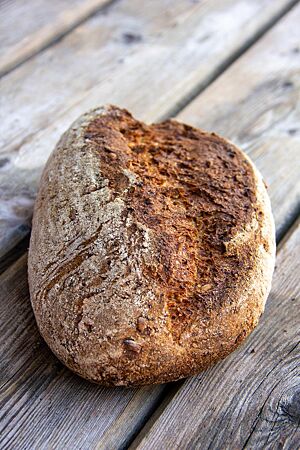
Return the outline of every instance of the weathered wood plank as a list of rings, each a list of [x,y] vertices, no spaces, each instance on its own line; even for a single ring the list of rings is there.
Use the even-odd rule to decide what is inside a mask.
[[[118,448],[128,442],[160,399],[163,391],[162,386],[128,391],[120,389],[116,391],[89,385],[72,374],[60,365],[40,339],[32,315],[26,285],[26,256],[0,277],[0,284],[5,287],[0,295],[1,313],[1,323],[7,324],[0,334],[0,344],[3,348],[4,371],[0,371],[2,375],[1,405],[4,415],[2,422],[2,447],[13,448],[17,441],[20,448],[31,447],[45,448],[60,445],[64,448],[92,448],[98,443],[101,448]],[[268,165],[263,172],[268,178]]]
[[[63,367],[50,351],[40,336],[37,329],[30,304],[27,286],[27,270],[26,263],[27,255],[23,255],[8,271],[1,275],[0,314],[1,325],[0,343],[1,347],[0,398],[1,419],[0,423],[0,449],[57,448],[72,449],[93,448],[117,419],[126,416],[118,435],[119,446],[123,445],[135,432],[141,421],[150,413],[163,392],[164,386],[146,387],[142,389],[106,389],[82,380]]]
[[[8,0],[10,1],[0,3],[0,40],[1,44],[0,51],[0,76],[5,74],[67,33],[80,23],[96,12],[103,6],[112,0],[77,0],[70,2],[70,0],[32,0],[28,3],[21,0]]]
[[[148,387],[139,390],[107,389],[87,383],[63,368],[40,338],[32,314],[27,290],[26,271],[26,254],[0,278],[2,287],[1,304],[6,303],[1,310],[1,321],[4,325],[1,335],[2,360],[4,365],[1,369],[0,403],[2,412],[0,436],[1,448],[14,448],[17,442],[19,448],[57,448],[58,444],[64,448],[91,448],[98,442],[99,448],[121,448],[128,442],[145,418],[155,407],[163,391],[163,386]],[[294,235],[286,241],[279,253],[273,289],[265,317],[257,330],[242,349],[224,362],[196,378],[189,379],[173,400],[159,420],[163,417],[174,402],[178,402],[170,414],[177,419],[175,413],[178,407],[181,414],[177,422],[173,422],[169,430],[171,436],[183,429],[183,423],[188,427],[184,430],[190,435],[192,430],[208,430],[201,421],[197,425],[189,422],[192,410],[194,419],[198,417],[203,398],[208,403],[222,399],[219,405],[223,413],[224,400],[239,398],[245,415],[246,401],[250,392],[258,386],[257,394],[249,397],[259,402],[263,393],[274,387],[273,395],[279,390],[278,377],[284,375],[289,389],[295,385],[295,379],[288,374],[293,374],[295,360],[284,359],[285,351],[293,357],[294,338],[297,338],[297,324],[299,308],[294,299],[298,283],[299,265],[297,258],[299,244]],[[279,409],[281,416],[288,412],[295,415],[295,424],[298,420],[291,395],[296,392],[287,390]],[[163,434],[167,442],[151,442],[151,437],[144,439],[148,448],[191,448],[183,445],[185,441],[180,441],[179,446]],[[203,420],[208,421],[210,416],[217,420],[218,411],[204,403]],[[231,420],[235,424],[238,419],[229,410],[223,420]],[[215,400],[210,394],[220,386]],[[296,438],[296,427],[287,431]],[[245,424],[249,424],[249,417],[244,417]],[[253,405],[253,415],[259,410]],[[285,423],[289,426],[288,417],[284,417]],[[226,387],[230,379],[234,383]],[[223,423],[219,429],[227,429]],[[271,397],[272,405],[277,398]],[[164,419],[167,424],[171,418]],[[247,385],[241,384],[246,379]],[[216,446],[212,448],[225,448]]]
[[[213,76],[285,10],[293,4],[295,0],[231,0],[203,2],[159,0],[142,3],[138,0],[124,0],[110,6],[105,13],[98,14],[83,24],[55,45],[25,63],[1,80],[1,120],[2,132],[0,137],[1,155],[0,256],[4,255],[28,230],[38,180],[43,166],[59,136],[79,114],[93,106],[108,102],[127,107],[142,119],[156,120],[196,90],[206,85]]]
[[[148,449],[158,448],[169,449],[260,449],[299,449],[300,435],[300,410],[299,406],[300,386],[300,359],[299,330],[300,308],[299,286],[300,264],[299,258],[300,242],[300,226],[299,221],[290,238],[285,241],[279,250],[277,258],[277,268],[275,272],[273,286],[264,315],[258,327],[242,347],[224,361],[196,377],[187,380],[147,433],[142,433],[133,444],[131,448]]]
[[[268,182],[278,230],[278,239],[283,235],[286,214],[293,216],[299,204],[299,162],[300,132],[298,128],[300,111],[299,88],[300,81],[299,34],[300,8],[298,7],[285,18],[183,111],[179,114],[178,119],[231,136],[233,140],[245,148],[258,165]],[[169,435],[162,433],[163,441],[156,440],[156,436],[166,424],[159,421],[152,434],[152,430],[142,443],[148,448],[177,448],[184,448],[184,441],[177,441],[175,430],[180,433],[190,409],[195,411],[192,422],[184,428],[185,438],[189,433],[189,429],[198,429],[201,436],[201,428],[205,428],[204,419],[196,426],[197,415],[200,411],[196,407],[202,408],[201,395],[197,396],[195,403],[190,405],[187,391],[194,388],[191,382],[180,397],[176,405],[184,404],[184,411],[174,423],[170,418],[175,411],[169,410],[166,422],[170,419],[169,433],[175,438],[168,443]],[[204,379],[216,377],[212,384],[212,391],[216,388],[219,379],[218,370],[223,374],[223,367],[227,367],[226,362],[208,372]],[[202,449],[205,438],[209,443],[209,434],[215,425],[209,422],[210,409],[208,415],[208,423],[211,429],[206,432],[198,447]],[[238,357],[230,366],[227,376],[227,381],[234,376],[235,366],[238,362]],[[217,445],[212,444],[212,448],[242,448],[237,445],[222,445],[221,438]],[[295,282],[300,276],[300,271],[292,264]],[[238,397],[240,393],[236,386],[229,385],[228,393],[232,389]],[[194,441],[187,441],[187,448],[194,448]],[[226,408],[221,406],[216,414],[222,415]],[[258,448],[258,438],[250,448]],[[220,427],[226,428],[227,415]],[[204,413],[210,401],[207,396],[207,404],[203,404]],[[278,326],[280,326],[281,317],[278,312]],[[278,382],[278,373],[274,370],[274,375]],[[259,371],[254,374],[259,381]],[[267,352],[272,348],[261,347]],[[292,386],[294,379],[288,379]],[[289,433],[293,432],[288,423]],[[260,61],[267,61],[263,66]],[[146,432],[151,424],[146,425]],[[265,365],[268,369],[268,360]],[[283,361],[283,365],[289,361]],[[280,258],[278,262],[280,268]],[[293,367],[293,362],[289,367]]]
[[[292,11],[260,41],[241,57],[235,64],[213,83],[178,115],[178,119],[227,136],[249,154],[261,171],[267,183],[274,211],[278,239],[282,235],[286,224],[290,223],[299,211],[300,201],[300,162],[299,158],[300,138],[300,24],[300,6]]]

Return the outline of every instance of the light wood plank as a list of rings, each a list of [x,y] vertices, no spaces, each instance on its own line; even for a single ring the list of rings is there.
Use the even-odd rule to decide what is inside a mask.
[[[26,257],[24,257],[1,276],[0,283],[3,287],[1,295],[1,323],[7,324],[0,333],[0,344],[3,348],[4,370],[0,371],[3,376],[1,398],[3,411],[5,415],[2,420],[4,448],[11,448],[17,441],[21,443],[21,448],[36,446],[39,448],[56,447],[58,442],[62,442],[64,448],[92,448],[97,443],[104,448],[118,448],[128,442],[160,400],[163,390],[162,386],[128,391],[103,389],[80,380],[60,365],[40,339],[32,316],[26,285]],[[30,428],[31,433],[23,432]]]
[[[300,41],[300,6],[292,11],[273,29],[230,68],[182,111],[177,118],[183,121],[224,135],[245,150],[255,162],[263,175],[268,186],[275,217],[277,238],[281,237],[287,224],[291,222],[300,211],[300,161],[299,157],[300,139]]]
[[[0,256],[4,255],[28,232],[32,208],[39,177],[44,164],[60,135],[79,114],[94,106],[108,102],[127,107],[138,117],[149,121],[158,119],[196,90],[206,85],[217,72],[295,1],[289,0],[234,0],[193,2],[189,0],[155,0],[147,3],[137,0],[124,0],[110,6],[105,13],[98,14],[68,35],[56,45],[35,57],[1,80],[1,120],[2,132],[0,138],[1,153]]]
[[[148,424],[133,446],[141,448],[181,448],[238,448],[274,448],[274,442],[282,440],[284,448],[297,448],[299,412],[296,407],[299,401],[299,374],[295,369],[299,362],[299,351],[295,346],[298,341],[299,307],[293,299],[299,291],[299,234],[285,245],[278,258],[272,293],[268,302],[266,314],[258,328],[239,351],[210,370],[195,378],[187,381],[161,415],[158,420]],[[253,157],[268,182],[280,238],[285,216],[294,212],[299,206],[299,157],[300,135],[299,123],[300,113],[299,88],[300,82],[299,33],[300,9],[298,6],[253,47],[179,115],[179,119],[231,136]]]
[[[32,0],[29,2],[22,0],[10,0],[5,2],[0,2],[0,40],[1,44],[0,51],[0,76],[2,76],[67,33],[112,0],[53,0],[49,1],[45,0]]]
[[[0,449],[57,448],[72,449],[93,448],[106,433],[114,422],[125,416],[126,420],[118,431],[118,442],[121,446],[134,435],[136,428],[152,410],[163,391],[164,386],[146,387],[142,389],[106,389],[83,380],[71,373],[55,358],[41,338],[37,329],[30,304],[27,283],[27,268],[26,263],[26,254],[1,276],[1,307],[0,311],[1,329],[0,341],[1,347],[0,396],[1,413],[0,428]]]
[[[145,449],[162,448],[167,450],[200,449],[294,449],[299,448],[300,436],[299,420],[300,416],[299,404],[300,386],[299,328],[300,310],[299,286],[300,266],[299,256],[300,244],[300,227],[299,223],[289,239],[285,241],[278,252],[277,263],[272,290],[265,313],[258,327],[242,347],[224,361],[196,377],[187,380],[148,432],[144,435],[142,440],[137,439],[131,448]]]
[[[91,448],[98,442],[99,448],[121,448],[128,442],[143,421],[159,401],[164,386],[147,387],[139,390],[105,389],[81,380],[63,367],[50,352],[40,337],[33,319],[27,289],[25,255],[0,278],[3,289],[2,303],[7,302],[1,313],[1,323],[5,324],[0,336],[3,360],[0,399],[3,415],[1,419],[1,448],[13,448],[18,441],[18,448],[50,448],[56,448],[59,444],[64,448]],[[297,257],[300,242],[293,237],[286,240],[279,253],[273,289],[265,317],[257,330],[242,349],[218,365],[198,377],[188,380],[166,409],[164,414],[177,402],[170,415],[176,418],[176,410],[182,411],[177,424],[174,420],[166,436],[159,430],[159,440],[163,434],[166,442],[151,442],[151,436],[145,438],[146,448],[186,448],[183,440],[178,445],[171,440],[169,446],[164,446],[186,424],[185,432],[191,434],[191,430],[208,430],[200,420],[197,427],[189,422],[192,409],[194,419],[198,417],[204,396],[207,402],[238,398],[243,406],[248,396],[257,402],[257,395],[249,396],[249,392],[259,385],[259,398],[271,381],[278,391],[278,376],[286,375],[288,389],[279,410],[293,411],[294,406],[289,382],[294,386],[296,379],[290,377],[294,367],[284,356],[286,350],[291,356],[297,329],[299,308],[294,298],[299,276],[299,260],[297,268]],[[203,404],[205,422],[212,414],[216,421],[218,411]],[[226,412],[228,406],[220,401],[221,412]],[[216,399],[210,395],[220,384]],[[233,410],[229,410],[224,419],[229,420]],[[246,386],[240,383],[245,379],[250,381]],[[165,425],[170,419],[169,415],[162,426],[168,429]],[[253,405],[253,414],[259,410]],[[295,430],[289,429],[289,435],[292,431],[295,439]],[[272,397],[272,404],[276,404],[276,398]],[[226,387],[230,379],[234,383]],[[227,429],[224,423],[219,429]],[[249,418],[244,418],[245,422],[249,424]],[[161,431],[161,424],[156,427]]]

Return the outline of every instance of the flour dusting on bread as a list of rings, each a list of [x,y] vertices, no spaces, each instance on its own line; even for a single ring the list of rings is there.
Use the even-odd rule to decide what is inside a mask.
[[[172,120],[150,126],[138,121],[127,111],[114,106],[106,106],[90,111],[79,118],[62,137],[44,169],[35,206],[29,256],[29,281],[32,304],[40,331],[53,352],[70,368],[83,377],[100,384],[128,386],[167,382],[198,373],[234,350],[255,327],[262,312],[269,291],[274,263],[274,225],[268,197],[260,175],[252,163],[241,150],[223,138]]]

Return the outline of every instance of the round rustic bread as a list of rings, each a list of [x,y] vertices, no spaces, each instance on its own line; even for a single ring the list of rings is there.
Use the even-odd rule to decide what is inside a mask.
[[[243,152],[231,143],[215,134],[202,131],[172,120],[150,125],[137,121],[126,110],[113,106],[97,108],[80,117],[62,137],[45,168],[35,206],[29,256],[29,281],[32,304],[40,332],[54,353],[72,370],[86,379],[105,385],[122,385],[127,386],[166,382],[195,374],[232,352],[255,327],[262,312],[269,291],[274,264],[274,225],[268,197],[260,175]]]

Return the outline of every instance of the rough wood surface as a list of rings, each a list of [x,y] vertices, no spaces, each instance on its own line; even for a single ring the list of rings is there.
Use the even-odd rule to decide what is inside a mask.
[[[300,267],[299,255],[300,245],[300,228],[299,223],[292,235],[284,242],[279,251],[273,285],[265,313],[258,327],[242,347],[228,358],[214,367],[196,377],[187,380],[147,433],[141,435],[131,447],[145,450],[154,448],[173,449],[276,449],[298,449],[300,440],[300,366],[299,339],[300,301],[299,279]]]
[[[23,448],[58,448],[58,444],[66,448],[91,448],[98,443],[98,448],[122,448],[132,437],[147,415],[153,411],[163,391],[163,385],[138,390],[104,389],[81,380],[63,367],[50,352],[39,336],[31,310],[27,288],[26,255],[1,276],[1,321],[4,325],[0,334],[2,352],[0,401],[2,411],[0,437],[1,448]],[[151,442],[151,435],[143,440],[143,445],[153,445],[147,448],[187,448],[181,444],[188,441],[186,434],[192,435],[191,430],[217,430],[215,422],[205,429],[204,422],[195,422],[201,413],[204,421],[220,419],[220,411],[209,404],[214,399],[224,413],[227,407],[227,398],[240,403],[244,425],[254,429],[256,434],[260,428],[256,424],[256,412],[261,421],[265,416],[255,404],[274,387],[273,396],[278,392],[283,393],[279,381],[283,375],[288,388],[277,408],[277,397],[271,397],[272,403],[284,417],[284,423],[295,440],[299,416],[297,405],[297,391],[291,390],[297,384],[294,375],[294,365],[284,354],[294,355],[290,350],[294,347],[297,330],[297,314],[299,310],[295,299],[295,290],[298,282],[297,273],[297,241],[294,234],[292,239],[286,241],[279,253],[273,289],[265,317],[259,327],[241,350],[210,370],[195,378],[189,379],[166,409],[164,415],[172,408],[166,420],[161,416],[167,435],[163,432]],[[240,411],[235,403],[224,417],[234,427]],[[248,420],[246,399],[257,387],[258,393],[249,397],[254,403],[252,411],[255,421]],[[186,424],[184,439],[177,447],[174,430],[183,430],[182,424]],[[161,445],[155,439],[168,439],[161,444],[172,443],[170,447]],[[174,417],[171,429],[166,426]],[[219,394],[211,397],[216,389]],[[220,425],[220,429],[226,430],[226,426]],[[207,403],[202,407],[203,397]],[[153,430],[160,429],[158,423]],[[171,405],[176,401],[176,409]],[[232,417],[232,411],[237,411]],[[194,438],[200,439],[198,434]]]
[[[0,373],[1,377],[1,388],[0,401],[2,413],[1,417],[0,444],[1,448],[60,448],[69,449],[90,448],[109,449],[122,448],[128,444],[146,419],[155,409],[162,397],[164,386],[159,386],[139,390],[103,389],[85,382],[73,375],[60,364],[50,352],[40,338],[32,315],[27,289],[26,255],[0,277],[1,290],[0,315],[1,322],[0,343],[3,349],[2,353]],[[176,437],[181,439],[180,430],[186,439],[184,442],[191,443],[190,448],[198,448],[206,448],[207,442],[202,445],[198,445],[198,440],[202,438],[202,430],[213,439],[211,448],[224,448],[222,437],[230,439],[234,438],[237,445],[229,448],[239,448],[238,443],[241,436],[247,436],[240,441],[248,448],[259,448],[259,438],[265,444],[269,435],[269,440],[264,448],[297,448],[297,442],[299,427],[299,383],[295,377],[294,363],[291,358],[298,349],[293,349],[296,327],[294,326],[299,308],[297,310],[295,300],[289,302],[294,296],[295,287],[298,281],[296,262],[297,254],[297,235],[293,234],[291,241],[287,240],[279,255],[273,291],[264,321],[256,333],[241,350],[240,357],[234,365],[232,358],[236,358],[236,354],[218,366],[196,378],[187,381],[186,385],[190,387],[178,392],[178,396],[174,398],[178,411],[174,416],[173,427],[166,428],[171,443],[175,442],[172,448],[176,448]],[[285,100],[287,96],[292,105],[296,105],[296,99],[297,80],[294,86],[289,85],[290,67],[293,71],[292,83],[297,79],[298,67],[294,65],[299,57],[299,39],[295,42],[295,19],[298,9],[291,12],[287,18],[287,23],[283,18],[284,30],[280,27],[281,39],[288,44],[279,45],[279,38],[274,37],[275,46],[269,34],[254,48],[258,55],[256,61],[254,52],[247,52],[246,59],[251,53],[252,63],[251,77],[247,75],[246,69],[240,72],[240,78],[226,81],[231,86],[225,103],[219,102],[220,92],[226,91],[227,84],[220,85],[219,89],[215,89],[215,98],[211,92],[209,97],[217,107],[208,109],[213,116],[200,122],[195,113],[189,115],[190,119],[185,119],[207,128],[212,124],[226,135],[233,140],[242,139],[244,134],[251,137],[251,145],[246,147],[254,157],[257,153],[257,162],[266,179],[271,180],[274,187],[277,181],[279,193],[285,182],[290,182],[288,178],[289,174],[294,177],[296,160],[286,157],[284,153],[279,151],[279,143],[276,154],[281,164],[274,165],[270,151],[269,156],[265,157],[266,149],[275,148],[277,134],[282,129],[282,134],[287,140],[282,141],[289,154],[292,147],[299,145],[299,137],[297,123],[297,107],[286,106]],[[53,80],[53,87],[50,81],[46,88],[51,91],[49,95],[45,91],[45,111],[42,107],[38,112],[26,106],[26,100],[31,99],[36,107],[44,96],[40,85],[38,91],[39,99],[32,98],[30,94],[34,92],[34,85],[39,78],[38,73],[45,82],[42,60],[32,72],[36,71],[32,89],[29,89],[30,77],[29,73],[33,66],[26,63],[3,80],[10,80],[11,86],[17,86],[10,77],[17,74],[26,67],[28,68],[21,72],[24,77],[28,76],[27,85],[22,86],[22,76],[16,77],[15,82],[21,84],[22,88],[15,88],[14,94],[20,99],[20,93],[23,88],[26,94],[23,99],[22,109],[18,110],[17,103],[13,105],[12,111],[18,111],[14,117],[20,124],[20,133],[17,137],[18,123],[14,125],[14,133],[10,129],[13,120],[6,122],[6,132],[10,136],[4,147],[8,149],[15,147],[15,153],[8,153],[8,159],[12,156],[15,167],[10,174],[21,177],[19,185],[29,177],[29,186],[33,186],[32,191],[28,187],[24,189],[25,195],[21,198],[30,199],[27,192],[34,192],[34,187],[42,164],[38,145],[41,144],[41,152],[51,151],[53,143],[61,130],[57,128],[57,121],[51,126],[53,114],[57,119],[60,109],[65,109],[63,116],[68,124],[72,114],[68,116],[67,107],[74,92],[75,77],[73,81],[73,87],[69,90],[68,82],[66,88],[68,94],[65,98],[62,86],[59,91],[63,98],[57,109],[50,101],[55,91],[55,84],[58,80]],[[172,89],[168,87],[168,83],[172,84],[173,79],[177,89],[174,99],[178,99],[180,92],[180,79],[176,80],[175,75],[168,69],[165,80],[162,80],[162,86],[152,86],[151,93],[128,88],[131,79],[136,81],[144,64],[145,74],[150,71],[152,59],[148,65],[144,59],[140,67],[137,60],[131,72],[129,64],[124,72],[119,72],[119,77],[124,76],[125,84],[129,96],[126,101],[125,92],[116,91],[117,95],[123,95],[124,100],[120,103],[136,111],[141,118],[150,120],[160,115],[160,110],[156,108],[156,102],[166,106],[161,108],[162,115],[175,103],[171,101]],[[259,103],[261,90],[257,90],[257,97],[253,94],[251,102],[245,101],[244,114],[238,116],[238,120],[234,121],[234,117],[237,111],[229,108],[228,114],[222,114],[219,108],[224,108],[239,91],[240,86],[243,85],[242,96],[248,90],[252,93],[252,88],[243,87],[247,84],[251,86],[252,78],[259,69],[259,75],[264,77],[267,83],[270,78],[268,74],[276,74],[278,82],[279,90],[269,88],[266,95],[262,95],[262,103],[268,104],[266,114],[258,114],[259,120],[256,127],[251,125],[252,132],[247,134],[247,121],[241,120],[247,118]],[[90,94],[88,84],[83,87],[86,95],[76,96],[76,101],[84,100],[83,110],[95,100],[97,104],[104,94],[103,88],[111,86],[116,88],[121,79],[116,77],[113,81],[109,76],[113,70],[110,65],[109,72],[105,74],[106,84],[103,80],[98,87],[92,88]],[[285,219],[282,212],[281,218],[277,208],[286,208],[291,201],[295,205],[295,190],[291,189],[291,197],[287,194],[285,201],[277,202],[271,186],[271,194],[273,201],[273,208],[278,225],[283,231]],[[149,443],[154,435],[152,448],[164,448],[160,443],[166,444],[166,434],[157,435],[157,424],[153,429],[153,435],[149,433]],[[139,41],[133,42],[130,36],[130,50],[127,57],[132,62],[143,49]],[[269,146],[265,129],[263,125],[270,115],[272,118],[275,113],[275,119],[271,118],[269,134],[272,128],[274,133],[271,142],[272,147]],[[173,68],[178,66],[182,77],[182,90],[184,94],[188,91],[184,81],[187,76],[183,74],[180,64],[184,61],[184,52],[177,63],[173,62]],[[271,64],[270,54],[274,55],[280,63],[282,77]],[[170,407],[174,411],[172,402],[164,411],[157,423],[165,423],[166,419],[164,414],[168,413]],[[165,27],[164,23],[165,17],[157,12],[157,21],[161,24],[156,26],[159,34],[159,27]],[[55,57],[55,51],[48,50],[44,53],[48,62]],[[32,149],[32,158],[36,157],[36,167],[30,167],[30,145]],[[149,74],[149,80],[155,73],[159,75],[162,71],[160,62],[160,66]],[[198,64],[198,79],[210,79],[202,76],[200,60]],[[201,110],[205,102],[201,101],[211,89],[207,89],[197,101],[201,102]],[[204,60],[213,64],[214,57],[203,56]],[[169,100],[164,102],[158,95],[160,91],[163,98],[166,93]],[[237,104],[241,108],[243,104],[238,101],[229,104],[234,108]],[[94,44],[94,56],[98,55],[98,49],[95,39]],[[86,77],[79,77],[77,90]],[[275,2],[268,2],[270,9],[279,4]],[[80,107],[74,112],[74,104],[71,109],[75,115],[81,112]],[[281,78],[287,83],[284,90],[280,83]],[[286,123],[280,105],[286,109]],[[221,39],[218,33],[217,41],[212,40],[210,45],[214,45]],[[262,54],[259,49],[261,45],[268,47]],[[113,46],[106,45],[106,52],[109,53]],[[227,382],[231,382],[231,390],[226,390]],[[168,26],[162,33],[172,33]],[[235,429],[235,423],[240,419],[240,427]],[[94,68],[94,75],[99,75],[96,64]],[[79,37],[76,45],[83,51],[80,42]],[[247,61],[244,57],[241,61],[246,68]],[[148,439],[144,439],[141,445],[148,445]],[[278,101],[277,107],[273,106],[277,95]],[[72,36],[72,32],[58,47]],[[91,56],[88,64],[95,64]],[[190,25],[190,20],[186,19],[185,26]],[[186,423],[190,424],[191,428],[187,431]],[[268,69],[264,72],[262,68],[265,64]],[[137,4],[132,2],[133,8],[137,9]],[[277,33],[279,25],[271,33]],[[252,339],[259,344],[251,345]],[[207,406],[202,408],[204,398]],[[257,149],[252,153],[252,144]],[[233,120],[227,121],[231,113]],[[87,78],[92,79],[92,75],[88,73]],[[27,113],[31,119],[26,122]],[[155,34],[152,39],[152,44],[156,39]],[[276,114],[280,115],[277,123],[276,119]],[[127,44],[122,47],[125,53]],[[59,56],[62,61],[64,52]],[[56,105],[58,96],[53,100]],[[41,128],[48,127],[43,133]],[[7,108],[6,114],[12,114]],[[233,128],[232,137],[231,132],[230,123]],[[252,135],[256,136],[256,140],[252,140]],[[261,398],[265,400],[265,404],[261,403]],[[35,135],[40,128],[40,135]],[[9,174],[5,180],[10,181]],[[14,145],[10,148],[10,140]],[[231,406],[229,410],[230,414],[225,410]],[[295,183],[298,178],[292,178]],[[285,442],[287,432],[289,437]],[[38,60],[42,55],[33,59]],[[180,30],[184,33],[184,26]],[[104,59],[100,59],[100,66]],[[234,65],[235,70],[239,62]],[[46,139],[50,139],[49,146]],[[295,156],[295,149],[291,154]],[[172,55],[176,54],[174,48]],[[5,89],[10,89],[8,84]],[[108,95],[112,95],[111,89]],[[247,402],[247,394],[250,394]],[[239,403],[233,403],[240,399]],[[4,132],[2,138],[6,137]],[[95,17],[93,21],[99,19]],[[41,118],[39,123],[39,113]],[[237,382],[242,379],[242,383]],[[155,53],[153,49],[153,58]],[[206,394],[210,393],[212,397]],[[169,46],[166,51],[170,50]]]
[[[279,15],[295,1],[288,0],[232,0],[203,2],[160,0],[142,3],[138,0],[124,0],[111,5],[105,12],[99,13],[69,34],[58,43],[25,63],[1,80],[1,121],[2,131],[0,139],[1,151],[0,256],[4,254],[27,233],[38,180],[43,166],[60,135],[78,115],[90,108],[108,102],[125,106],[141,119],[156,120],[174,108],[180,101],[208,83],[214,76]]]
[[[120,425],[118,431],[118,445],[122,446],[132,437],[136,429],[155,406],[164,388],[162,385],[140,389],[105,389],[80,379],[62,366],[53,355],[41,338],[37,329],[30,304],[27,286],[27,253],[1,276],[1,304],[0,315],[2,327],[0,337],[1,353],[0,404],[1,410],[0,449],[23,448],[68,448],[72,449],[93,448],[117,420]]]
[[[279,279],[275,278],[275,285],[268,304],[276,295],[277,304],[267,315],[257,331],[259,338],[258,345],[254,334],[243,349],[232,357],[194,380],[187,381],[183,389],[177,395],[148,434],[150,422],[133,447],[137,446],[142,439],[141,448],[243,448],[278,448],[296,448],[299,440],[299,370],[297,375],[294,367],[299,364],[299,351],[288,352],[297,344],[297,322],[289,321],[295,312],[294,320],[299,320],[299,311],[290,302],[291,310],[284,305],[277,309],[282,298],[293,298],[292,283],[299,289],[299,268],[296,258],[300,248],[295,237],[277,262],[278,269],[285,262]],[[299,103],[300,62],[299,53],[299,30],[297,26],[300,11],[298,7],[284,19],[191,104],[179,114],[179,119],[223,133],[229,130],[235,141],[247,150],[263,173],[269,185],[279,238],[284,232],[284,219],[289,221],[299,208]],[[289,344],[285,350],[278,346],[279,356],[282,360],[277,368],[278,359],[271,360],[276,345],[268,334],[268,329],[285,338],[288,329],[292,337],[282,344]],[[242,355],[246,356],[237,379],[233,375]],[[272,371],[267,381],[260,377],[264,365]],[[237,417],[241,409],[246,408],[248,396],[251,409],[247,410],[240,422]],[[249,380],[251,374],[252,385],[240,388],[240,381]],[[253,391],[261,380],[262,386],[251,401]],[[286,262],[289,250],[294,250],[293,259]],[[259,361],[255,359],[256,346],[260,346]],[[291,374],[285,381],[280,378],[290,370]],[[263,346],[264,339],[268,339],[272,346]],[[262,393],[271,380],[271,384],[264,397]],[[252,373],[253,361],[258,364]],[[288,276],[284,286],[281,282]],[[296,353],[297,363],[292,358]],[[226,379],[222,381],[226,370]],[[176,435],[173,430],[180,430]]]
[[[213,83],[197,98],[186,107],[177,117],[180,120],[227,136],[251,156],[260,170],[268,186],[275,217],[278,239],[283,234],[286,224],[290,223],[299,211],[300,201],[300,163],[299,159],[300,137],[300,39],[300,7],[297,6],[275,27],[261,40],[240,58],[235,64]]]
[[[7,73],[18,65],[26,60],[36,53],[64,35],[73,28],[101,8],[111,0],[53,0],[49,1],[45,0],[35,0],[28,2],[21,0],[10,0],[0,3],[0,40],[1,44],[0,53],[0,76]]]

